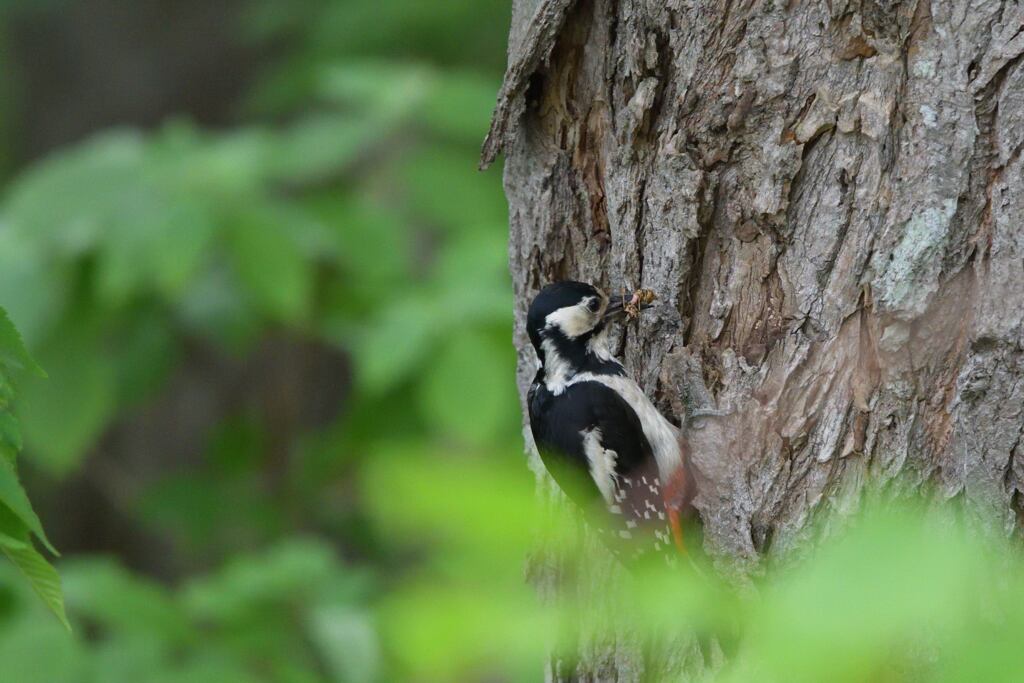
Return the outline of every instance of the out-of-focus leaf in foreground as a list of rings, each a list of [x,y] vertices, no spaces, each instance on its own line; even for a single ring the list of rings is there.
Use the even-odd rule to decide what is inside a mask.
[[[547,543],[560,589],[558,601],[541,600],[537,592],[525,589],[521,559],[546,538],[573,538],[578,528],[565,517],[547,514],[533,496],[530,478],[504,467],[499,456],[486,466],[438,451],[433,457],[403,458],[400,443],[380,450],[367,474],[367,487],[379,529],[424,558],[383,603],[382,620],[386,642],[403,644],[393,655],[408,675],[438,681],[499,671],[509,675],[537,665],[555,647],[571,649],[587,642],[612,642],[615,638],[646,639],[685,652],[696,642],[717,641],[730,655],[712,670],[711,679],[723,681],[936,681],[1015,680],[1014,649],[1024,633],[1024,619],[1017,608],[1024,593],[1024,562],[1018,550],[971,532],[969,526],[942,512],[901,505],[870,510],[814,549],[737,584],[719,577],[702,559],[672,567],[657,562],[624,570],[600,546],[592,552],[577,540]]]
[[[474,673],[514,671],[523,676],[538,671],[545,653],[557,633],[559,614],[550,606],[545,606],[524,579],[524,560],[546,516],[533,494],[533,478],[509,454],[497,454],[488,462],[440,452],[431,457],[408,457],[412,451],[395,442],[378,449],[365,481],[378,530],[414,553],[426,553],[427,564],[387,596],[381,609],[382,629],[405,675],[425,676],[432,680],[453,680]]]

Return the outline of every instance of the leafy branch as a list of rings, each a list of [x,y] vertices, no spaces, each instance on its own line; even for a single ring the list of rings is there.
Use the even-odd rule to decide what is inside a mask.
[[[42,377],[46,375],[28,353],[20,336],[4,310],[0,307],[0,549],[21,571],[41,598],[66,627],[70,628],[65,612],[60,579],[55,569],[36,548],[33,539],[38,540],[51,554],[58,554],[48,538],[18,478],[16,457],[22,446],[20,427],[12,411],[14,396],[13,376],[18,373],[29,372]]]

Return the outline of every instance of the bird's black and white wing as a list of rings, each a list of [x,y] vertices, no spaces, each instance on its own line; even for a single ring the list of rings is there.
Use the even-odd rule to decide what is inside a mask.
[[[666,494],[651,447],[636,413],[615,391],[597,382],[579,382],[568,387],[556,398],[541,384],[535,385],[529,396],[531,425],[538,450],[547,469],[565,493],[581,508],[589,510],[602,503],[612,515],[608,531],[619,539],[618,545],[631,548],[630,553],[642,553],[648,550],[665,550],[674,543],[681,545],[681,537],[678,533],[676,511],[666,506]]]

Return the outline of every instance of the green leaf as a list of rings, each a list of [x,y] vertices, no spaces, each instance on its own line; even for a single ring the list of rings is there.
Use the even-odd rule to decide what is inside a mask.
[[[17,235],[11,230],[0,229],[0,306],[5,307],[10,318],[17,323],[17,328],[29,347],[33,346],[52,326],[63,313],[66,301],[72,289],[72,268],[70,264],[55,258],[53,252],[35,235]]]
[[[7,506],[0,504],[0,545],[20,549],[31,545],[30,532],[27,526],[21,522],[18,518]]]
[[[418,110],[434,82],[434,72],[427,68],[383,62],[366,61],[340,64],[323,70],[320,81],[320,91],[325,98],[357,108],[372,114],[372,120],[382,126],[394,124]]]
[[[5,213],[12,231],[45,245],[51,255],[74,257],[91,252],[111,227],[139,217],[151,194],[143,173],[147,141],[141,133],[130,131],[115,131],[98,135],[68,150],[59,152],[32,166],[12,183],[5,206]]]
[[[326,605],[314,610],[308,625],[312,640],[324,661],[333,674],[333,679],[339,683],[368,683],[377,680],[381,654],[377,636],[368,614],[344,605]]]
[[[0,548],[27,578],[35,591],[65,627],[69,632],[71,628],[65,613],[60,577],[54,568],[47,562],[45,558],[28,544],[20,548],[9,545],[0,545]]]
[[[390,389],[424,364],[436,342],[440,325],[439,317],[442,313],[433,301],[425,297],[412,297],[394,303],[382,311],[378,319],[367,325],[356,341],[355,350],[358,371],[357,380],[360,386],[371,393],[380,394]]]
[[[376,125],[375,121],[332,114],[309,117],[296,124],[281,137],[270,170],[275,177],[292,182],[306,182],[328,177],[356,159],[360,151],[380,136],[375,131]]]
[[[505,433],[508,417],[515,414],[515,396],[513,386],[506,380],[514,374],[514,358],[511,348],[503,349],[486,337],[470,330],[460,330],[459,334],[440,351],[426,369],[426,375],[420,391],[420,406],[429,423],[440,427],[443,431],[475,444],[486,443]]]
[[[171,683],[167,679],[154,677],[156,672],[168,669],[169,651],[175,644],[164,640],[147,632],[115,632],[105,631],[103,639],[90,640],[88,650],[92,680],[98,682],[133,681],[149,683]],[[61,570],[69,609],[77,615],[78,610],[70,593],[67,569],[62,565]]]
[[[513,307],[510,280],[507,265],[507,231],[500,225],[492,229],[459,236],[451,242],[439,257],[435,267],[435,277],[444,291],[442,295],[445,309],[457,314],[458,318],[453,317],[455,324],[461,326],[494,323],[508,327],[510,336],[511,318],[509,314]],[[470,281],[474,286],[466,286]]]
[[[0,373],[0,409],[7,409],[13,401],[14,395],[13,387],[7,377],[2,373]]]
[[[189,628],[186,617],[163,586],[142,576],[134,575],[117,564],[114,560],[105,558],[89,558],[62,563],[63,584],[67,602],[75,614],[90,619],[112,631],[118,631],[128,634],[155,636],[170,642],[180,642],[188,638]]]
[[[307,316],[313,287],[313,274],[311,265],[289,234],[285,217],[274,212],[267,207],[258,207],[264,210],[249,210],[241,215],[231,231],[228,245],[235,271],[241,282],[267,314],[286,322],[297,322]]]
[[[207,208],[193,197],[159,197],[135,220],[125,222],[111,229],[109,236],[103,243],[98,260],[98,291],[104,300],[114,305],[120,304],[139,292],[157,291],[172,299],[179,295],[200,269],[207,256],[216,228]]]
[[[0,547],[15,549],[22,549],[30,546],[30,541],[20,540],[18,537],[12,536],[0,531]]]
[[[321,540],[294,539],[282,543],[260,554],[236,557],[215,575],[191,583],[185,590],[184,597],[186,606],[193,615],[201,619],[220,621],[246,617],[264,605],[283,602],[308,594],[338,571],[332,550]]]
[[[26,381],[20,389],[20,419],[29,454],[54,474],[64,475],[75,466],[107,425],[116,407],[116,392],[114,366],[94,334],[68,328],[39,353],[50,373],[50,379]]]
[[[40,376],[46,375],[29,354],[18,331],[8,317],[6,311],[0,306],[0,365],[5,365],[11,368],[28,370]]]
[[[15,452],[20,451],[22,447],[22,440],[20,428],[16,419],[11,413],[0,410],[0,445],[6,444]]]
[[[29,529],[36,535],[53,554],[59,555],[46,536],[41,523],[17,477],[13,464],[4,459],[0,458],[0,501]]]

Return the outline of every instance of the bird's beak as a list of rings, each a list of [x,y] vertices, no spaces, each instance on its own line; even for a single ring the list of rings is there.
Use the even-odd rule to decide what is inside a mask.
[[[604,317],[605,320],[612,320],[621,317],[625,312],[623,299],[617,297],[610,301],[605,310]]]

